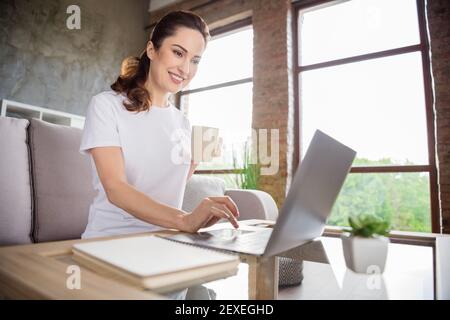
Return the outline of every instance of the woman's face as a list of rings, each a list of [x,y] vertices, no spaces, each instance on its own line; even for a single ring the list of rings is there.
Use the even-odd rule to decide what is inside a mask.
[[[159,49],[157,51],[151,41],[147,44],[147,54],[151,60],[150,69],[150,79],[153,84],[158,86],[163,92],[177,93],[187,85],[195,75],[202,55],[206,45],[202,35],[199,31],[184,27],[179,27],[174,35],[164,39]]]

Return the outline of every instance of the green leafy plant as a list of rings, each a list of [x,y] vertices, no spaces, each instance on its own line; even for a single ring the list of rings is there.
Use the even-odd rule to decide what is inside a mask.
[[[251,149],[247,143],[246,143],[244,148],[243,163],[240,163],[235,155],[233,155],[233,166],[235,173],[235,181],[237,186],[242,189],[258,189],[259,180],[260,176],[260,164],[256,163],[252,163],[252,158]]]
[[[364,214],[366,215],[353,216],[349,216],[348,220],[350,227],[345,230],[353,236],[358,236],[368,238],[372,237],[376,235],[383,236],[388,236],[390,229],[390,223],[374,215],[370,214]]]

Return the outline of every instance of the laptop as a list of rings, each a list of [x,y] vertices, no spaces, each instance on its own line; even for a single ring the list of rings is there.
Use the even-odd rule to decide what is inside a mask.
[[[259,256],[272,256],[309,242],[322,235],[327,220],[356,155],[355,151],[327,135],[320,130],[316,130],[308,149],[295,175],[284,203],[281,209],[277,220],[272,228],[268,228],[253,226],[247,226],[241,222],[240,228],[236,231],[230,224],[226,227],[220,229],[203,231],[192,234],[178,234],[167,237],[169,239],[199,246]]]

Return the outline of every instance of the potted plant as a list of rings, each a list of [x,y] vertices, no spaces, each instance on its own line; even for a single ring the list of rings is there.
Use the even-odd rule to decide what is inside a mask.
[[[357,273],[382,273],[384,270],[387,256],[389,240],[388,235],[390,226],[389,222],[385,221],[374,215],[361,215],[357,217],[349,217],[348,221],[350,226],[342,235],[343,251],[347,267],[351,270]]]

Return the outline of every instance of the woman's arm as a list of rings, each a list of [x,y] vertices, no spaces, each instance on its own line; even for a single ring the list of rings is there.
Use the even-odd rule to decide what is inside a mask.
[[[119,147],[97,147],[90,150],[94,160],[99,178],[103,186],[108,199],[111,203],[124,210],[141,220],[168,228],[182,229],[182,219],[183,211],[164,205],[152,199],[128,183],[126,178],[124,161],[121,148]]]
[[[119,147],[97,147],[89,150],[93,157],[99,177],[109,201],[113,204],[131,214],[137,218],[146,222],[168,228],[172,228],[189,232],[195,232],[200,228],[211,225],[223,218],[228,219],[237,229],[238,225],[236,218],[239,214],[236,206],[232,200],[228,197],[223,197],[205,198],[202,202],[192,213],[188,213],[155,201],[128,183],[126,178],[124,161],[121,148]]]

